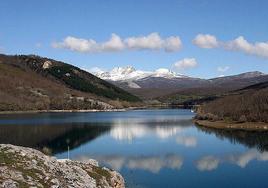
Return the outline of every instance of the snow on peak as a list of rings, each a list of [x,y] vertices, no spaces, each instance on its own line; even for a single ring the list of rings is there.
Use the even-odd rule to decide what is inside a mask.
[[[156,70],[154,74],[154,77],[161,77],[170,78],[179,76],[177,74],[177,73],[174,72],[168,69],[164,68],[160,68]]]
[[[120,81],[130,81],[137,80],[149,77],[160,77],[167,78],[186,77],[182,75],[180,75],[168,69],[164,68],[160,68],[155,71],[147,71],[137,70],[133,67],[132,66],[128,66],[126,67],[116,67],[114,68],[110,71],[103,71],[100,69],[95,69],[97,68],[94,69],[99,71],[91,71],[93,74],[100,78],[105,80]]]
[[[130,74],[135,71],[136,71],[134,67],[130,66],[126,66],[128,67],[117,67],[113,68],[110,72],[112,74],[124,74],[122,75]]]

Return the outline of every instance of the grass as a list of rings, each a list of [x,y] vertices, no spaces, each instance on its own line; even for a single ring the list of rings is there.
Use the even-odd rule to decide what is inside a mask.
[[[103,178],[103,177],[108,181],[106,182],[112,183],[110,182],[111,178],[111,174],[106,170],[101,168],[102,167],[92,166],[92,170],[91,172],[89,171],[87,172],[89,176],[95,179],[96,181],[97,186],[101,186],[101,181]]]
[[[17,153],[13,153],[9,152],[9,148],[7,147],[4,148],[0,148],[0,164],[4,166],[8,167],[8,169],[19,172],[23,175],[24,179],[27,180],[29,176],[30,177],[35,181],[37,181],[42,185],[46,187],[48,187],[52,185],[50,183],[46,183],[43,179],[38,176],[38,174],[45,176],[42,172],[41,170],[30,168],[32,169],[28,169],[27,166],[27,162],[33,160],[29,158],[26,157],[28,156],[23,157],[21,156]],[[30,186],[26,182],[14,180],[18,183],[18,186],[23,188],[27,188]],[[39,164],[36,166],[40,165],[40,162],[37,161]]]

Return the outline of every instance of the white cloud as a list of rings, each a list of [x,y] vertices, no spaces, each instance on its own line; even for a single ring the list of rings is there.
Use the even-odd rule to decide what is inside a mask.
[[[183,70],[193,68],[197,66],[197,62],[195,58],[185,58],[181,60],[174,63],[174,66],[179,70]]]
[[[103,44],[100,50],[105,51],[117,51],[121,50],[125,48],[125,46],[123,42],[119,36],[113,33],[111,36],[110,40],[104,43]]]
[[[147,36],[135,37],[133,37],[127,38],[125,41],[128,47],[128,48],[133,49],[150,49],[154,50],[161,49],[163,46],[163,41],[160,36],[156,33],[152,33]]]
[[[219,45],[217,40],[215,36],[207,34],[198,34],[193,41],[194,44],[201,48],[215,48],[219,46],[217,45]]]
[[[180,49],[182,45],[181,41],[179,37],[172,36],[166,39],[162,39],[159,35],[158,33],[152,33],[147,36],[133,37],[127,38],[125,41],[129,49],[136,49],[140,50],[144,49],[157,50],[163,49],[166,51],[171,52],[180,50]]]
[[[217,158],[213,156],[206,156],[197,161],[196,166],[198,170],[203,171],[208,171],[215,170],[218,166],[220,162],[220,159]]]
[[[243,36],[240,36],[233,40],[229,41],[219,41],[215,36],[207,34],[198,34],[193,41],[194,44],[201,48],[220,48],[231,51],[237,51],[250,55],[254,55],[260,57],[268,58],[268,42],[259,42],[251,43],[246,40]]]
[[[178,136],[176,139],[176,143],[182,145],[186,147],[195,147],[197,144],[197,138],[193,136]]]
[[[85,39],[81,39],[70,36],[69,36],[65,38],[63,42],[56,42],[52,43],[52,47],[55,48],[61,48],[68,49],[74,51],[83,52],[81,53],[92,52],[97,52],[99,47],[98,48],[97,42],[91,39],[87,40]]]
[[[174,36],[167,38],[164,42],[164,49],[169,52],[172,52],[180,50],[182,46],[182,43],[179,37],[175,36]]]
[[[225,72],[229,70],[231,68],[229,66],[226,66],[222,67],[218,67],[217,70],[219,72]]]
[[[234,40],[227,42],[224,45],[225,49],[234,51],[238,51],[242,52],[246,54],[258,56],[268,58],[268,42],[262,42],[250,43],[242,36],[240,36]]]
[[[85,53],[108,52],[112,52],[126,50],[165,50],[166,52],[170,52],[179,51],[182,46],[182,42],[178,36],[172,36],[165,39],[161,38],[158,33],[152,33],[146,36],[131,37],[122,39],[117,35],[113,33],[108,41],[102,42],[99,43],[92,39],[83,39],[70,36],[66,37],[62,42],[56,42],[52,43],[52,47],[55,48],[69,49],[70,50]]]

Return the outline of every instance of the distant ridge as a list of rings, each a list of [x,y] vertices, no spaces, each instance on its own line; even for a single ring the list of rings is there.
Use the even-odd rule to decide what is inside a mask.
[[[99,70],[93,73],[98,77],[106,80],[142,98],[147,99],[155,99],[161,97],[161,101],[166,95],[168,99],[171,95],[175,95],[178,93],[182,93],[187,95],[200,94],[212,94],[226,92],[246,87],[250,85],[256,84],[262,82],[268,81],[268,75],[264,73],[257,71],[248,72],[236,75],[220,77],[208,79],[195,78],[175,73],[167,69],[159,69],[155,71],[148,71],[136,70],[134,67],[129,66],[125,67],[117,67],[109,71],[103,71]]]

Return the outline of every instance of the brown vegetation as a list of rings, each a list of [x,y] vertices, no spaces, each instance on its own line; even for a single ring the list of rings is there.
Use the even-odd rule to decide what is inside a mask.
[[[253,86],[245,89],[234,92],[227,96],[218,99],[203,105],[198,109],[198,114],[196,117],[197,119],[206,120],[210,120],[215,121],[222,120],[226,122],[234,121],[237,122],[268,122],[268,87],[257,87]]]
[[[139,102],[138,98],[104,81],[99,79],[92,75],[75,67],[53,60],[36,56],[12,56],[0,55],[0,111],[15,111],[38,110],[65,110],[96,109],[119,108],[129,104],[136,105],[132,102]],[[73,82],[68,82],[68,78],[57,77],[57,75],[50,74],[49,69],[43,69],[42,67],[44,62],[51,61],[54,67],[55,66],[71,67],[75,73],[70,73],[72,77],[72,81],[75,80],[79,84],[76,80],[83,82],[83,86],[88,88],[92,86],[93,90],[84,90],[79,88],[78,85],[72,85]]]
[[[268,123],[263,123],[249,122],[237,123],[233,123],[222,121],[215,121],[201,120],[197,120],[194,122],[198,125],[209,128],[218,129],[238,130],[256,131],[268,131]]]

